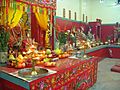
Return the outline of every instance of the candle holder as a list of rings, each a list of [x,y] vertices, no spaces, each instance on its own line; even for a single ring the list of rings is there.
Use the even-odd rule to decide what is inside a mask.
[[[32,70],[31,75],[37,75],[38,74],[35,68],[36,63],[36,59],[32,59]]]
[[[87,58],[86,49],[87,49],[85,44],[83,51],[84,51],[83,58]]]
[[[81,42],[83,43],[81,49],[83,50],[84,54],[83,55],[83,59],[86,59],[88,57],[86,53],[86,49],[88,48],[88,45],[86,41]]]

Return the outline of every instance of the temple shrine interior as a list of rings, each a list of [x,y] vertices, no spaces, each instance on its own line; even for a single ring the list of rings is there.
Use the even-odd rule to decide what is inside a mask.
[[[120,0],[0,0],[0,90],[120,90],[120,11]]]

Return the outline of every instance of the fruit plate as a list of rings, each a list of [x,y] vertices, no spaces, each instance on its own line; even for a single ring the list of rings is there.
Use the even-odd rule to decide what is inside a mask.
[[[25,78],[34,78],[41,77],[45,76],[49,74],[49,71],[47,69],[41,68],[35,68],[35,70],[37,74],[33,75],[32,74],[32,68],[24,68],[26,69],[22,69],[18,71],[18,75]]]

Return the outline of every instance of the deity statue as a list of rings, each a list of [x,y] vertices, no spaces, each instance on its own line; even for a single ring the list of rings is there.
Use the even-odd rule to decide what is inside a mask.
[[[90,28],[87,35],[88,35],[88,38],[89,40],[93,40],[94,34],[93,36],[92,32],[91,28]]]
[[[84,32],[84,28],[82,26],[81,29],[81,33],[80,31],[82,38],[86,40],[87,38]]]

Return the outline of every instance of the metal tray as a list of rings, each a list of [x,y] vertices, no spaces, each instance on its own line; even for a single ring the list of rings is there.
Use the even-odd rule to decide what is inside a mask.
[[[37,73],[37,75],[33,75],[31,74],[32,72],[32,68],[24,68],[26,69],[22,69],[18,71],[18,75],[25,78],[34,78],[41,77],[45,76],[49,74],[49,71],[47,69],[41,68],[35,68],[35,69]]]

